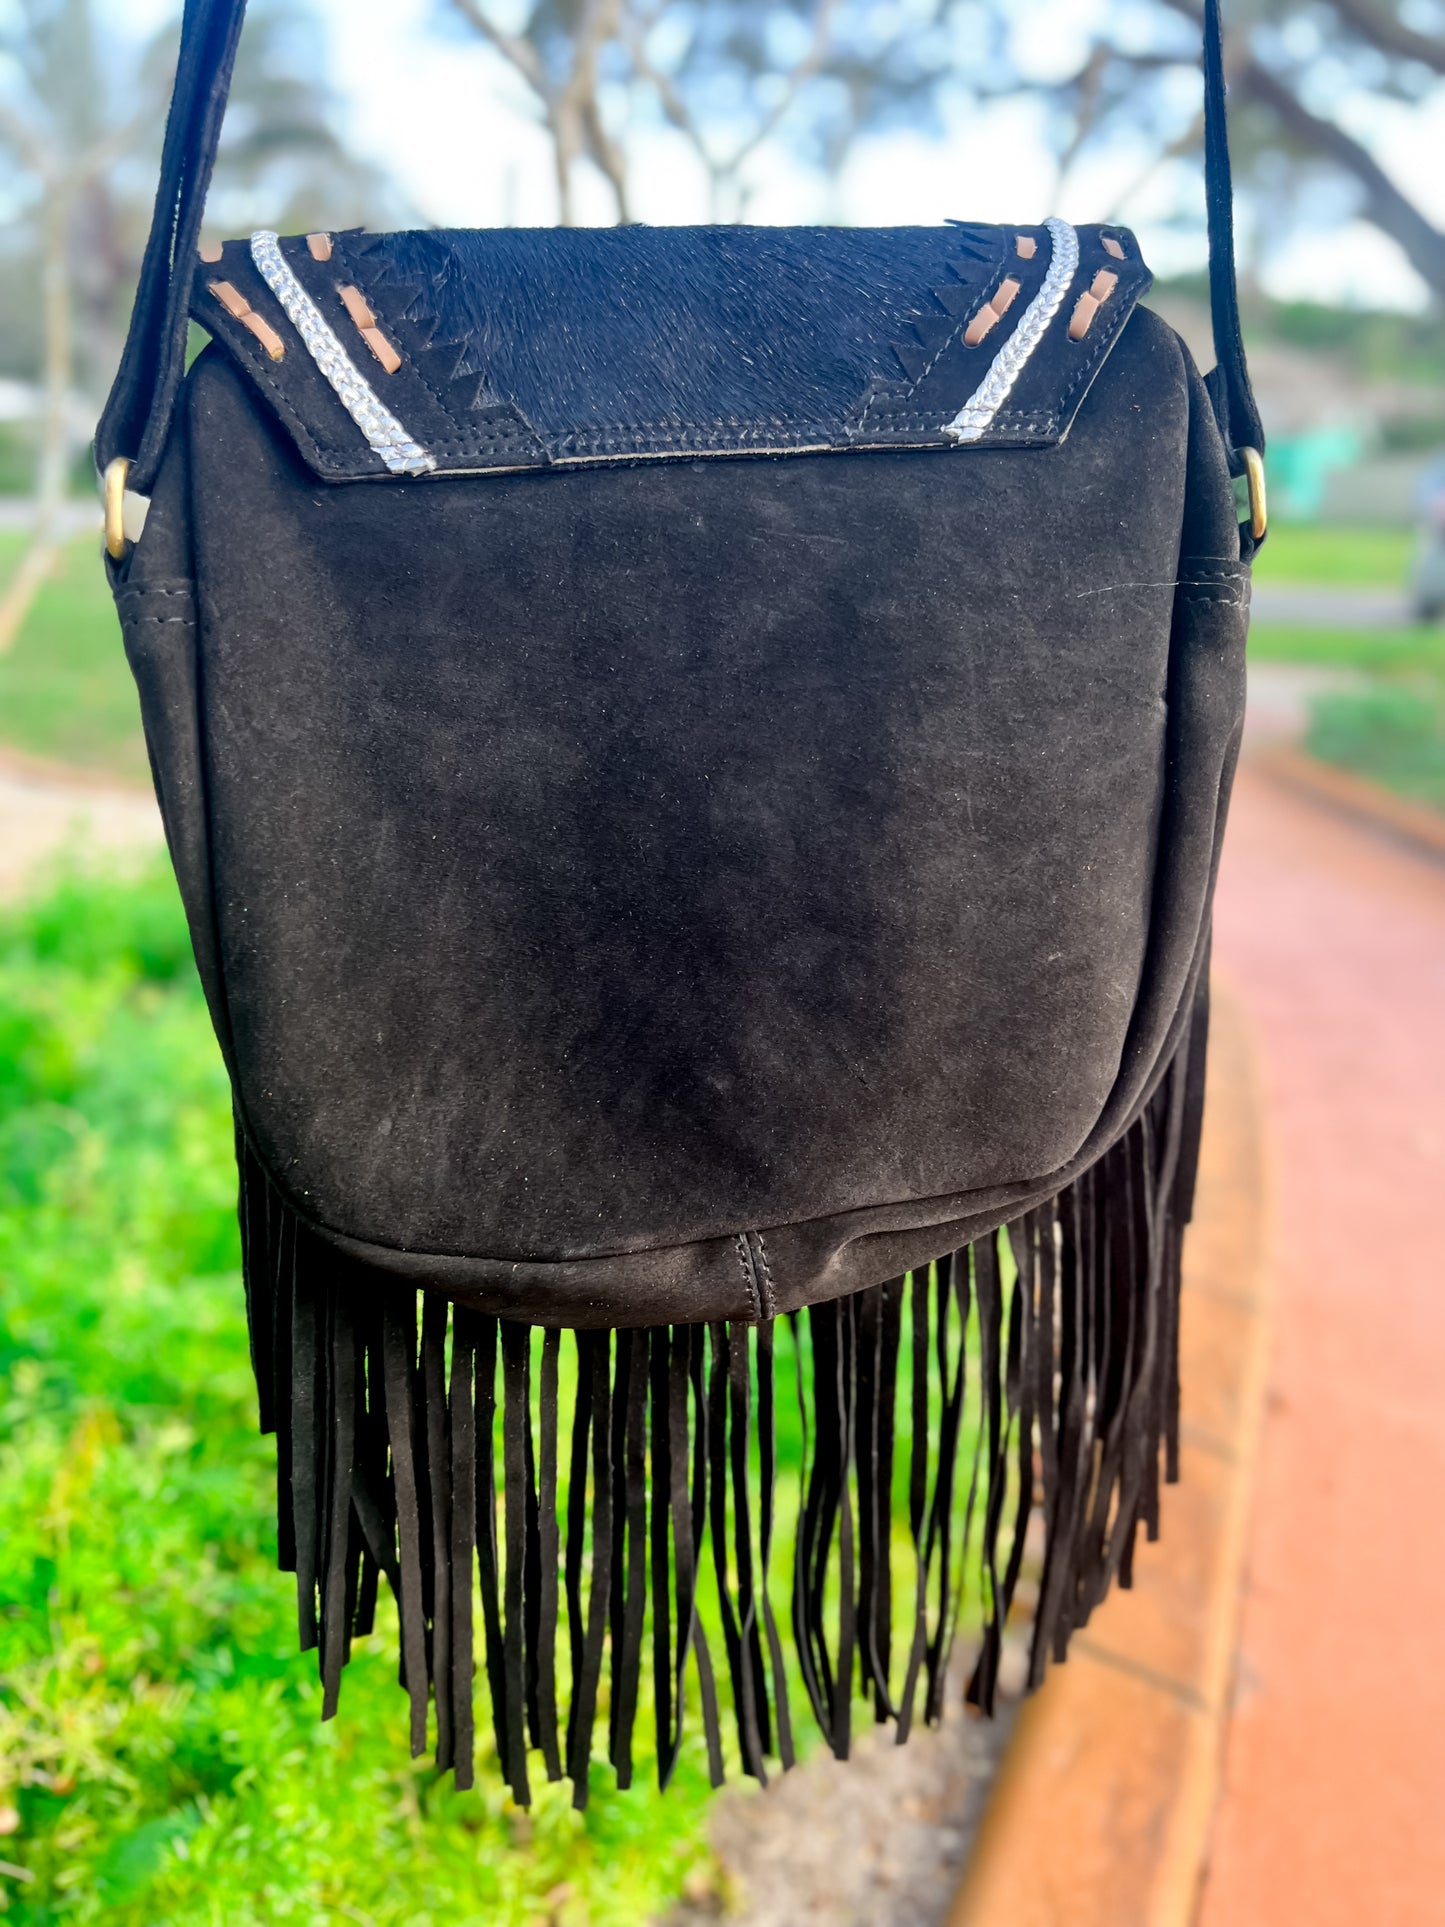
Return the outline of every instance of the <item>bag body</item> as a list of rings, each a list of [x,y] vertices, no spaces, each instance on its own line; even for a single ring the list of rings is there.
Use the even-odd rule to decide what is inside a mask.
[[[1231,479],[1244,364],[1206,389],[1179,339],[1137,302],[1149,280],[1132,235],[1051,221],[1041,227],[251,237],[184,271],[191,313],[214,337],[163,411],[144,537],[113,571],[169,842],[235,1100],[247,1285],[263,1424],[279,1431],[282,1562],[298,1572],[303,1642],[320,1642],[328,1703],[384,1573],[397,1593],[416,1747],[435,1696],[439,1759],[470,1778],[474,1571],[500,1762],[525,1799],[529,1744],[584,1797],[606,1648],[610,1756],[627,1782],[645,1629],[651,1629],[659,1772],[672,1770],[687,1693],[697,1692],[715,1775],[724,1757],[706,1623],[724,1638],[744,1769],[794,1755],[785,1666],[768,1583],[776,1451],[773,1319],[788,1313],[806,1435],[794,1553],[793,1628],[807,1696],[834,1749],[846,1753],[855,1683],[907,1733],[917,1689],[937,1716],[957,1609],[954,1510],[979,1500],[988,1626],[969,1692],[988,1705],[1037,1483],[1046,1521],[1033,1677],[1157,1524],[1159,1475],[1174,1457],[1176,1296],[1202,1108],[1209,907],[1242,716],[1249,569]],[[895,1512],[915,1543],[915,1612],[895,1641],[888,1546]],[[196,6],[189,32],[222,84],[240,10]],[[555,1643],[565,1604],[574,1678],[564,1739],[557,1723]],[[971,1374],[979,1403],[974,1474],[954,1477]],[[913,1400],[909,1468],[892,1453],[901,1397]]]
[[[131,564],[121,602],[139,680],[199,775],[176,845],[203,851],[188,891],[246,1139],[293,1209],[348,1252],[487,1311],[543,1323],[634,1325],[787,1312],[909,1268],[1055,1194],[1136,1116],[1178,1043],[1207,932],[1207,903],[1241,706],[1245,591],[1228,470],[1203,390],[1175,336],[1140,310],[1120,327],[1067,439],[1043,445],[634,462],[322,487],[248,373],[211,351],[193,372],[150,514],[173,521],[166,553],[152,527]],[[632,282],[624,230],[596,306]],[[693,234],[671,232],[673,283],[685,283]],[[367,301],[398,341],[406,327],[368,286]],[[347,269],[310,263],[317,294]],[[942,395],[947,420],[971,388]]]

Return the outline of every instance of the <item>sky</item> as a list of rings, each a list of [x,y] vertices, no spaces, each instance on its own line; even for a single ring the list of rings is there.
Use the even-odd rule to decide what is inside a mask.
[[[437,31],[441,0],[313,0],[329,40],[329,77],[353,144],[388,169],[426,222],[437,225],[550,224],[557,218],[549,149],[517,78],[482,43]],[[1012,100],[983,111],[961,105],[942,139],[902,131],[861,142],[832,192],[774,147],[748,215],[765,223],[833,219],[869,224],[933,223],[950,217],[1035,223],[1054,212],[1077,221],[1112,217],[1120,194],[1139,180],[1148,154],[1124,140],[1080,165],[1054,208],[1055,169],[1032,102]],[[1368,223],[1325,226],[1261,253],[1261,277],[1272,292],[1370,306],[1421,307],[1426,292],[1401,252]],[[1437,223],[1445,223],[1445,86],[1422,109],[1347,98],[1341,116]],[[1197,157],[1172,165],[1124,204],[1119,217],[1137,230],[1146,259],[1160,276],[1194,269],[1203,263],[1202,188]],[[632,145],[636,217],[661,223],[707,219],[701,170],[678,138],[661,129]],[[1117,0],[1019,0],[1034,66],[1063,74],[1083,58],[1090,28]],[[579,219],[602,222],[612,219],[611,197],[585,170],[579,178]],[[1241,209],[1242,248],[1249,253],[1253,209]],[[1198,223],[1180,224],[1179,213],[1194,207]],[[490,0],[504,16],[507,0]]]

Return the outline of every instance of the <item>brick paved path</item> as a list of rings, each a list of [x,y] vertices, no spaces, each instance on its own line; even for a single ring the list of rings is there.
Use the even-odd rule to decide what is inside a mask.
[[[1237,794],[1218,909],[1216,965],[1240,994],[1253,1024],[1277,1169],[1276,1333],[1251,1536],[1238,1691],[1199,1927],[1439,1927],[1445,1920],[1445,866],[1419,859],[1246,773]]]

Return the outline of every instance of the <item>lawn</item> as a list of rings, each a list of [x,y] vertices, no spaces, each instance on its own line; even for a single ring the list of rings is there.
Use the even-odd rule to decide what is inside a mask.
[[[1380,528],[1342,528],[1277,522],[1272,526],[1255,568],[1260,583],[1322,586],[1398,587],[1407,579],[1414,550],[1414,536],[1408,529]]]
[[[0,1510],[6,1550],[0,1582],[0,1904],[16,1922],[152,1927],[350,1920],[378,1923],[637,1927],[692,1879],[713,1878],[701,1820],[710,1796],[696,1739],[666,1801],[645,1785],[623,1797],[600,1784],[585,1818],[571,1812],[567,1788],[542,1786],[530,1815],[513,1808],[483,1747],[476,1793],[407,1758],[405,1703],[396,1683],[394,1619],[358,1645],[337,1721],[322,1727],[313,1659],[296,1656],[291,1581],[275,1572],[273,1442],[258,1437],[239,1279],[229,1101],[170,880],[158,875],[138,885],[76,883],[0,928]]]
[[[1357,671],[1363,680],[1359,689],[1331,691],[1314,697],[1304,745],[1316,757],[1357,772],[1416,801],[1445,809],[1445,627],[1416,625],[1388,629],[1340,628],[1255,622],[1250,631],[1252,660]],[[1328,582],[1397,587],[1406,579],[1413,542],[1409,533],[1284,527],[1272,532],[1259,565],[1260,580]]]
[[[1250,626],[1249,649],[1253,660],[1304,664],[1353,669],[1382,676],[1436,678],[1445,675],[1445,628],[1419,625],[1389,629],[1343,628],[1283,624],[1256,620]]]
[[[720,1880],[705,1832],[712,1796],[695,1704],[677,1777],[664,1798],[650,1777],[648,1671],[638,1723],[638,1785],[621,1795],[601,1757],[594,1758],[589,1809],[579,1817],[533,1756],[534,1807],[520,1812],[500,1786],[484,1692],[479,1692],[478,1790],[462,1793],[425,1761],[408,1761],[406,1702],[397,1684],[395,1615],[384,1609],[346,1671],[339,1719],[322,1726],[314,1657],[296,1655],[293,1581],[275,1571],[274,1442],[258,1437],[238,1262],[230,1104],[170,877],[159,869],[136,882],[74,876],[43,901],[0,916],[0,1531],[0,1911],[27,1925],[104,1922],[110,1927],[255,1927],[346,1918],[379,1927],[641,1927],[683,1891],[705,1897]],[[800,1441],[795,1404],[779,1402],[779,1513],[771,1592],[786,1625]],[[906,1523],[907,1452],[895,1464],[895,1625],[910,1623],[914,1564]],[[977,1436],[977,1372],[972,1370],[963,1459]],[[790,1696],[805,1751],[811,1745],[796,1666]],[[715,1598],[702,1601],[715,1655],[721,1656]],[[780,1382],[789,1383],[788,1327],[778,1328]],[[971,1576],[964,1625],[978,1626],[977,1575]],[[909,1409],[906,1332],[898,1409]],[[607,1733],[605,1675],[595,1752]]]
[[[1418,677],[1395,682],[1379,679],[1357,692],[1341,691],[1318,695],[1313,704],[1304,746],[1317,758],[1357,772],[1413,800],[1445,811],[1445,675]]]
[[[136,697],[103,569],[98,535],[69,544],[56,575],[45,584],[14,647],[0,658],[0,741],[28,754],[145,783],[149,774]],[[22,550],[23,536],[0,533],[0,581],[7,578]]]

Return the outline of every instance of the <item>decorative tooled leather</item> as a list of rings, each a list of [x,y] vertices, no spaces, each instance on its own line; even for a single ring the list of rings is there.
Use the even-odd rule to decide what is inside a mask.
[[[527,469],[643,458],[796,453],[896,446],[962,451],[947,431],[1027,312],[1047,273],[1052,246],[1046,229],[950,223],[934,228],[865,229],[732,227],[461,231],[334,235],[329,260],[318,261],[299,235],[281,242],[282,254],[388,408],[434,459],[437,473]],[[196,274],[192,314],[250,375],[314,472],[326,480],[385,479],[386,470],[308,354],[240,240]],[[986,432],[969,446],[1053,446],[1066,435],[1095,375],[1151,279],[1131,235],[1120,229],[1082,228],[1075,285]],[[213,280],[230,282],[287,344],[277,362],[208,290]],[[339,293],[344,286],[359,287],[402,365],[389,373],[377,362]],[[1074,303],[1104,266],[1118,281],[1080,341],[1067,336]],[[969,323],[1010,277],[1021,285],[1004,318],[973,346],[965,338]]]

